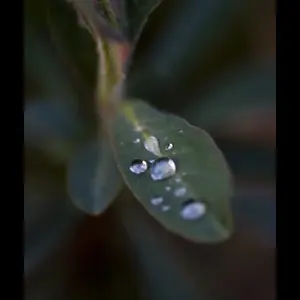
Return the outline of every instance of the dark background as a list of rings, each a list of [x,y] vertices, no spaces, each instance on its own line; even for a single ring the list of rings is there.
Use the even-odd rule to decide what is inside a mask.
[[[224,153],[235,176],[236,188],[233,203],[236,231],[232,239],[219,246],[196,245],[170,234],[145,212],[128,190],[124,189],[110,208],[100,217],[90,217],[82,213],[73,205],[66,188],[66,171],[69,159],[80,145],[96,138],[96,122],[97,114],[94,102],[94,92],[97,61],[95,46],[87,31],[77,26],[77,16],[65,1],[25,0],[24,18],[25,54],[25,104],[24,123],[25,163],[24,211],[25,224],[25,254],[24,263],[26,300],[93,299],[117,299],[174,300],[179,299],[246,300],[275,299],[276,204],[275,173],[276,138],[276,96],[275,87],[276,67],[275,14],[273,1],[242,1],[224,0],[178,1],[166,0],[151,16],[137,46],[128,77],[128,95],[142,98],[157,107],[184,117],[190,122],[207,130]]]

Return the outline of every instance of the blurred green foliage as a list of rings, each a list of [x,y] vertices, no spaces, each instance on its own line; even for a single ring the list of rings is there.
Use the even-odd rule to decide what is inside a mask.
[[[103,215],[94,219],[84,216],[73,206],[67,193],[66,175],[68,164],[85,145],[96,140],[101,143],[94,100],[95,77],[97,64],[95,46],[87,31],[79,26],[76,14],[67,2],[59,0],[25,0],[25,102],[24,125],[25,161],[24,211],[25,215],[25,263],[26,299],[140,299],[151,300],[170,299],[255,300],[275,298],[275,225],[276,221],[275,178],[275,112],[276,108],[275,81],[274,32],[270,31],[275,13],[271,1],[218,1],[202,0],[181,1],[165,0],[151,16],[137,44],[130,68],[128,92],[132,96],[143,98],[156,107],[183,116],[193,124],[204,127],[215,139],[232,167],[237,184],[233,205],[238,232],[224,245],[215,247],[194,245],[176,237],[164,230],[136,204],[130,192],[124,190],[115,204]],[[111,178],[102,177],[101,186],[117,186]],[[100,162],[94,160],[93,169]]]

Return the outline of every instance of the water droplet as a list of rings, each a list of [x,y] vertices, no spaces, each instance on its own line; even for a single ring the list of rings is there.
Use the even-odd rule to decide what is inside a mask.
[[[180,213],[181,217],[186,220],[196,220],[204,216],[204,215],[206,211],[206,207],[204,203],[193,201],[195,200],[188,200],[183,204],[183,208]]]
[[[147,171],[148,167],[148,165],[146,161],[138,159],[134,160],[133,160],[129,169],[130,169],[130,171],[136,174],[141,174]]]
[[[162,211],[165,212],[169,210],[170,210],[170,206],[166,205],[162,206]]]
[[[181,178],[177,177],[176,179],[175,177],[175,182],[180,183],[181,182]]]
[[[120,144],[122,147],[124,144],[124,142],[121,141]]]
[[[181,130],[177,131],[181,134],[183,133],[183,130]]]
[[[173,148],[173,144],[171,143],[169,143],[165,146],[165,150],[171,150]]]
[[[151,164],[155,162],[155,159],[151,159],[150,161],[149,159],[149,163],[151,163]]]
[[[140,143],[140,139],[138,138],[137,138],[132,142],[135,144],[136,144]]]
[[[162,157],[155,160],[156,161],[152,164],[150,172],[151,178],[155,181],[162,180],[168,178],[172,176],[176,173],[176,167],[175,162],[171,159],[166,157]]]
[[[165,189],[166,191],[170,191],[171,189],[171,187],[170,186],[166,186]]]
[[[142,132],[144,128],[140,125],[139,124],[134,127],[134,131],[138,132]]]
[[[174,192],[174,194],[176,197],[180,197],[185,195],[186,193],[186,188],[184,187],[179,187],[181,188],[177,188]]]
[[[161,204],[163,201],[163,197],[159,196],[154,196],[156,197],[151,198],[151,203],[156,206]]]
[[[158,140],[156,137],[152,136],[151,136],[147,138],[146,139],[144,142],[144,146],[146,150],[152,153],[157,156],[161,156],[161,153]]]

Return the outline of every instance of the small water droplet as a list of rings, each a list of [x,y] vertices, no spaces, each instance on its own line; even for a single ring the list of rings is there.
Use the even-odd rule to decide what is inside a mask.
[[[186,188],[184,187],[179,187],[181,188],[177,188],[174,192],[174,194],[176,197],[180,197],[185,195],[186,193]]]
[[[122,147],[124,144],[124,142],[121,141],[120,144]]]
[[[159,196],[154,196],[156,197],[151,198],[151,200],[150,200],[152,204],[156,206],[161,204],[163,201],[163,197]]]
[[[157,156],[161,156],[161,153],[158,140],[156,137],[152,136],[149,136],[144,142],[144,146],[146,150],[152,153]]]
[[[196,220],[204,216],[204,215],[206,211],[206,207],[204,203],[193,201],[195,200],[188,200],[183,204],[183,208],[180,213],[181,217],[186,220]]]
[[[162,206],[162,211],[165,212],[169,210],[170,210],[170,206],[166,205]]]
[[[140,143],[140,139],[138,138],[137,138],[132,142],[135,144],[136,144]]]
[[[149,163],[151,163],[151,164],[155,162],[155,159],[151,159],[150,161],[149,159]]]
[[[175,177],[175,182],[180,183],[181,182],[181,178],[177,177],[176,179]]]
[[[170,186],[166,186],[165,189],[166,191],[170,191],[171,189],[171,187]]]
[[[169,143],[165,146],[165,150],[171,150],[173,148],[173,144],[171,143]]]
[[[143,127],[141,125],[137,125],[134,127],[134,131],[138,132],[142,132],[143,131]]]
[[[148,167],[148,165],[146,161],[138,159],[134,160],[133,160],[129,169],[130,169],[131,172],[137,174],[141,174],[147,171]]]
[[[183,132],[182,128],[181,130],[178,131],[181,135]]]
[[[150,174],[151,178],[155,181],[162,180],[168,178],[172,176],[176,173],[176,167],[175,162],[171,159],[166,157],[162,157],[155,160],[151,167]]]
[[[186,176],[187,174],[188,173],[184,172],[183,171],[182,176]]]

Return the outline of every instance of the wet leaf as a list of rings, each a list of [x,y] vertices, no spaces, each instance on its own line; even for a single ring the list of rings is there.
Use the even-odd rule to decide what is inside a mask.
[[[118,166],[128,186],[150,214],[169,230],[191,240],[199,242],[213,243],[224,241],[230,237],[233,229],[230,205],[229,201],[232,195],[232,178],[227,165],[221,153],[211,138],[201,129],[191,126],[184,120],[178,117],[161,112],[144,103],[137,101],[125,101],[118,111],[111,129],[111,138]],[[144,163],[149,166],[146,171]]]
[[[92,215],[97,215],[105,211],[119,193],[123,185],[123,181],[117,168],[114,161],[112,151],[106,142],[101,142],[93,141],[81,148],[71,161],[68,167],[68,187],[69,193],[75,205],[85,212]]]

